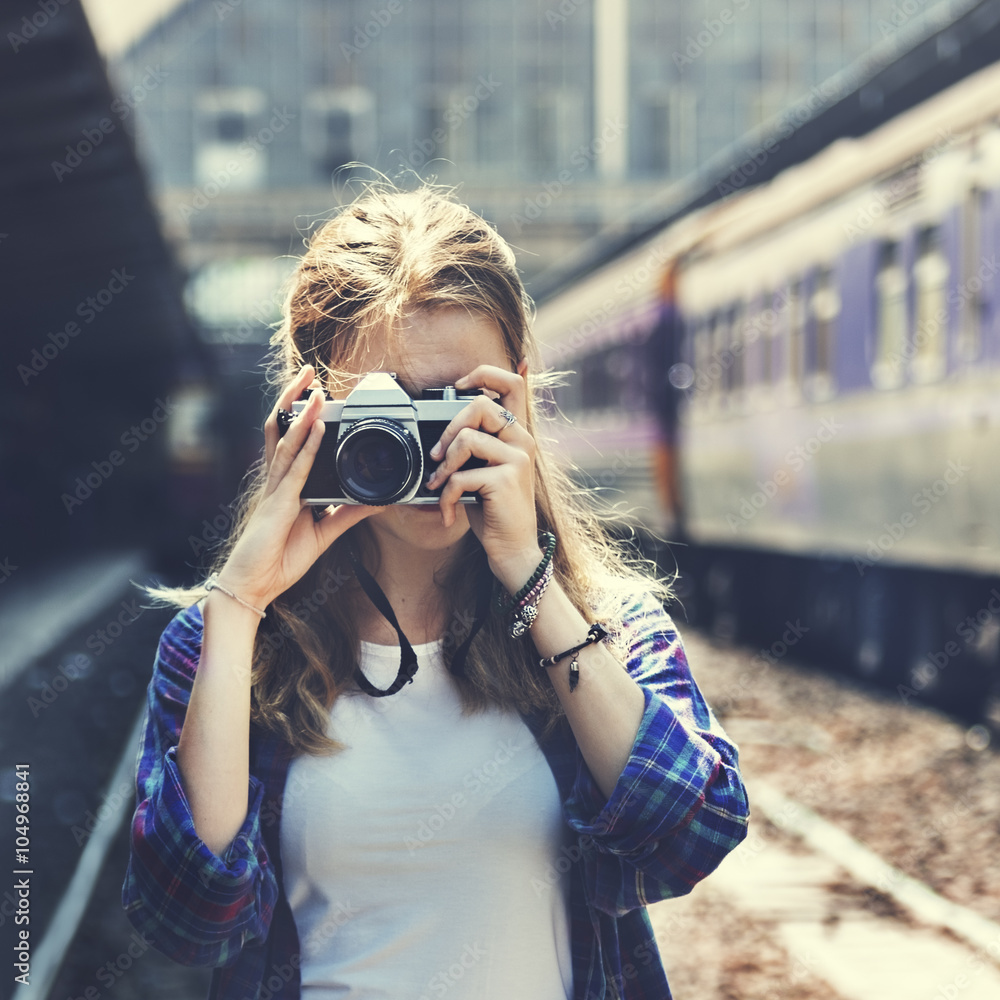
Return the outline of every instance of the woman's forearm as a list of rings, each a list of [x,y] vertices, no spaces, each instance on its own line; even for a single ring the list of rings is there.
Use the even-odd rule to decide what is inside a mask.
[[[246,819],[249,778],[250,677],[254,639],[260,617],[216,589],[209,594],[203,605],[204,628],[202,650],[177,750],[177,759],[197,833],[214,854],[221,857]]]
[[[580,670],[580,684],[571,692],[569,685],[570,657],[547,669],[550,679],[565,710],[568,721],[593,778],[604,796],[609,799],[629,758],[646,707],[643,691],[612,652],[601,642],[586,647],[577,654]],[[530,629],[531,639],[540,658],[555,655],[575,646],[585,639],[590,625],[575,607],[557,581],[553,580],[538,604],[538,613]],[[538,560],[538,553],[530,550],[520,559],[498,568],[498,577],[509,593],[515,593],[530,576]]]

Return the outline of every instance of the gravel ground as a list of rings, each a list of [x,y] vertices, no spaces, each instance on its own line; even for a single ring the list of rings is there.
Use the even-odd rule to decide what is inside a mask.
[[[905,873],[924,882],[946,898],[998,921],[1000,916],[1000,782],[1000,754],[986,727],[968,727],[942,714],[923,707],[903,704],[901,698],[867,689],[845,677],[833,676],[783,660],[769,664],[754,656],[757,651],[716,645],[688,628],[683,633],[693,671],[703,691],[738,746],[752,804],[754,776],[760,776],[847,831]]]

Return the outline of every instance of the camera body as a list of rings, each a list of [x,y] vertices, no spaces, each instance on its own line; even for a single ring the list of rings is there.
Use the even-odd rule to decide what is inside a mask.
[[[440,493],[426,489],[425,482],[438,464],[428,455],[450,421],[482,391],[460,396],[453,386],[425,390],[422,399],[412,399],[391,373],[375,372],[366,374],[345,400],[326,400],[318,415],[327,427],[300,497],[304,503],[317,506],[356,504],[379,506],[394,504],[437,504]],[[295,401],[290,414],[282,410],[278,413],[279,432],[282,436],[307,403]],[[473,456],[462,468],[482,467],[488,463]],[[464,493],[458,502],[477,503],[479,497],[474,493]]]

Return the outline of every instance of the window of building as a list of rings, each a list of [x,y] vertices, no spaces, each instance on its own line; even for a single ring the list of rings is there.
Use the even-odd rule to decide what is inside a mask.
[[[370,90],[360,87],[316,89],[306,97],[303,110],[303,146],[319,174],[329,178],[345,165],[354,162],[369,163],[374,155],[375,111],[375,98]]]
[[[206,89],[197,95],[195,106],[194,172],[196,186],[215,185],[231,190],[257,189],[266,183],[268,162],[267,147],[252,147],[253,155],[246,155],[249,148],[243,145],[262,127],[266,102],[265,94],[257,88],[243,87],[233,88],[215,87]]]
[[[940,379],[944,374],[946,366],[946,340],[948,324],[947,289],[949,266],[942,244],[942,234],[939,225],[923,229],[919,234],[917,256],[913,269],[916,297],[916,313],[913,337],[911,372],[914,380],[922,382]]]
[[[583,106],[581,96],[565,89],[553,88],[540,91],[534,101],[529,101],[523,111],[526,145],[530,165],[536,174],[549,175],[558,173],[562,169],[578,170],[578,164],[570,159],[572,151],[586,143],[583,124]]]
[[[671,93],[666,89],[647,92],[638,102],[638,113],[640,117],[640,128],[632,129],[634,165],[638,172],[655,175],[668,175],[675,165],[671,161],[671,140],[672,136]]]

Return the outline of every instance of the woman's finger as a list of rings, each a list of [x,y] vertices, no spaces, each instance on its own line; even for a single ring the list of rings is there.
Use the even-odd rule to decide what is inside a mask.
[[[290,411],[292,403],[300,397],[304,389],[314,380],[316,373],[312,365],[305,365],[300,371],[295,380],[287,386],[280,395],[266,421],[264,426],[265,438],[265,462],[270,467],[276,449],[281,437],[279,433],[277,418],[278,410]]]
[[[476,493],[481,497],[483,512],[492,502],[497,501],[504,518],[509,518],[510,528],[517,532],[523,532],[525,539],[529,541],[536,536],[534,528],[526,525],[534,520],[534,502],[530,484],[526,484],[524,478],[525,470],[514,463],[505,464],[464,470],[454,473],[443,487],[439,503],[445,528],[450,527],[457,517],[457,505],[465,492]]]
[[[441,462],[426,482],[429,489],[437,489],[473,457],[484,460],[491,466],[510,463],[520,464],[523,460],[528,465],[534,452],[534,441],[527,435],[527,447],[513,441],[506,441],[471,426],[463,426],[454,436]]]
[[[485,432],[509,444],[520,447],[533,454],[534,448],[533,438],[517,415],[495,401],[485,397],[478,397],[451,420],[430,453],[433,459],[438,460],[447,453],[453,442],[463,430],[471,429]],[[461,462],[451,468],[458,468]]]
[[[515,373],[493,365],[481,365],[468,374],[455,382],[455,388],[460,391],[472,388],[482,388],[497,392],[504,407],[515,414],[519,421],[524,422],[527,414],[527,401],[526,366],[522,363]]]
[[[324,426],[318,418],[323,404],[323,393],[319,390],[314,390],[308,400],[305,407],[291,423],[284,435],[277,443],[268,469],[268,480],[267,493],[273,492],[284,479],[304,449],[309,446],[308,461],[310,466],[320,439],[312,437],[318,427],[321,435]],[[303,475],[302,484],[306,480]]]
[[[277,448],[268,476],[268,494],[283,489],[300,494],[311,469],[325,431],[325,424],[317,418],[322,404],[322,394],[315,390],[306,406],[292,423]]]

